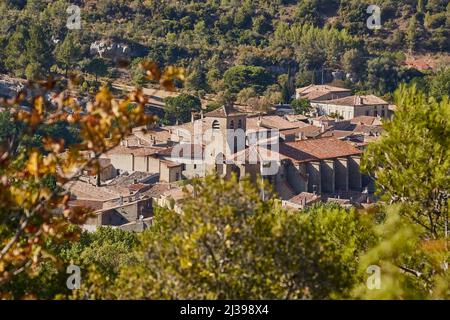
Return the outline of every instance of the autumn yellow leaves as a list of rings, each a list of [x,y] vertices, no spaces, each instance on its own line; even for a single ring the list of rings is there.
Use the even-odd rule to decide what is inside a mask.
[[[2,108],[10,114],[13,125],[21,128],[0,142],[0,284],[7,283],[12,277],[23,272],[33,272],[38,266],[40,259],[47,255],[45,241],[52,240],[71,239],[76,235],[70,228],[70,223],[81,224],[88,217],[89,211],[68,206],[69,196],[62,186],[78,178],[84,170],[89,170],[95,174],[99,169],[98,158],[119,143],[134,127],[143,126],[154,120],[153,116],[145,114],[144,109],[148,98],[138,89],[119,99],[104,85],[85,107],[78,104],[73,94],[73,90],[59,90],[53,78],[46,81],[30,83],[27,88],[13,99],[0,101]],[[161,72],[154,62],[144,62],[141,66],[148,79],[154,81],[167,90],[175,90],[174,80],[184,80],[184,69],[171,66]],[[36,135],[40,128],[63,121],[78,131],[79,142],[69,145],[62,137],[52,134]]]

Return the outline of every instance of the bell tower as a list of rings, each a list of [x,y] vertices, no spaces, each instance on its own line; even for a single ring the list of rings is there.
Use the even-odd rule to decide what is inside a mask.
[[[224,145],[228,149],[226,153],[230,155],[245,149],[246,141],[246,114],[240,112],[230,105],[225,105],[204,115],[208,120],[209,118],[211,125],[211,129],[215,132],[220,132],[220,136],[222,137]]]

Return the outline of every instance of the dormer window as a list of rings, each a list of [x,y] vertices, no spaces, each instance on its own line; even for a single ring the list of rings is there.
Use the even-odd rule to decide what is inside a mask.
[[[230,129],[234,129],[234,122],[232,119],[230,122]]]
[[[212,123],[212,129],[215,130],[220,130],[220,124],[218,120],[214,120]]]

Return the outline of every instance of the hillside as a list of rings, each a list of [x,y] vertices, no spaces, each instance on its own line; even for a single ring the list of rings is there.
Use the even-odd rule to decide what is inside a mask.
[[[223,78],[227,70],[237,65],[242,65],[263,68],[268,78],[264,86],[255,91],[259,94],[264,94],[272,100],[287,100],[294,87],[312,83],[344,81],[356,91],[373,91],[380,94],[392,92],[400,82],[423,76],[421,72],[406,69],[405,64],[421,69],[437,68],[448,63],[450,47],[450,5],[447,0],[357,0],[310,0],[296,1],[288,0],[244,1],[231,0],[177,1],[127,1],[123,0],[105,1],[72,1],[81,8],[81,30],[67,30],[66,23],[69,16],[66,12],[70,1],[1,1],[1,10],[6,13],[0,24],[0,47],[4,48],[0,54],[0,69],[5,73],[30,78],[51,73],[65,74],[68,70],[81,72],[107,80],[120,80],[140,85],[144,83],[137,69],[140,59],[154,60],[161,66],[176,65],[185,67],[189,74],[183,88],[189,92],[218,94],[224,99],[237,99],[237,92],[230,91]],[[374,3],[381,7],[381,30],[370,30],[366,23],[370,15],[366,11],[369,5]],[[123,69],[123,59],[131,63],[130,72]],[[93,84],[87,82],[86,89]]]

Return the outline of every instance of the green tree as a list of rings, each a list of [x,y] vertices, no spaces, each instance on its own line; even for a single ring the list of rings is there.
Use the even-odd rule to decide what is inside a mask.
[[[435,99],[440,100],[445,96],[450,96],[450,67],[446,67],[448,68],[443,68],[438,71],[435,75],[431,77],[430,88],[430,95],[434,97]]]
[[[254,98],[259,96],[258,95],[254,89],[255,88],[243,88],[237,95],[237,99],[236,101],[240,104],[246,104],[250,98]]]
[[[373,59],[368,62],[368,68],[367,87],[379,94],[383,95],[389,92],[394,92],[398,85],[398,69],[397,64],[394,57],[390,56],[385,56]]]
[[[184,123],[190,121],[192,112],[199,112],[201,109],[201,102],[198,97],[186,94],[180,94],[179,96],[173,97],[169,97],[165,99],[166,106],[165,111],[164,122],[172,124],[177,123],[175,122]]]
[[[350,74],[356,81],[360,80],[363,76],[367,66],[366,60],[364,59],[363,54],[360,50],[356,49],[351,49],[346,51],[342,57],[341,61],[342,65],[344,71]]]
[[[23,26],[17,26],[16,30],[10,38],[7,45],[5,49],[5,58],[4,63],[6,68],[16,76],[21,77],[25,76],[25,71],[27,64],[27,56],[23,53],[26,52],[26,47],[25,45],[27,37],[27,32]]]
[[[44,31],[39,24],[32,24],[29,30],[29,36],[25,44],[26,52],[26,56],[29,64],[26,69],[27,78],[32,79],[38,76],[42,77],[47,75],[50,67],[52,63],[51,53],[52,49],[48,41]]]
[[[273,200],[261,201],[261,190],[248,180],[238,181],[233,178],[228,182],[212,176],[202,181],[193,182],[194,194],[187,197],[182,204],[183,214],[167,209],[158,209],[153,226],[142,235],[140,248],[136,252],[140,262],[134,265],[124,267],[114,285],[105,291],[104,297],[127,299],[289,299],[307,298],[326,299],[337,293],[343,297],[350,293],[350,289],[358,279],[356,274],[358,257],[371,242],[372,237],[369,231],[366,216],[337,207],[316,207],[304,212],[287,212],[281,209],[279,202]],[[92,284],[84,283],[85,289]]]
[[[80,60],[82,56],[81,47],[78,36],[72,32],[68,32],[64,40],[56,47],[55,55],[59,66],[65,70],[66,78],[68,74],[68,71],[76,65]]]
[[[140,65],[142,61],[144,61],[145,60],[141,58],[137,58],[132,61],[130,68],[130,73],[131,79],[133,84],[138,87],[141,87],[146,83],[144,71]]]
[[[409,207],[403,211],[410,219],[424,228],[428,233],[429,237],[436,238],[442,237],[448,229],[448,224],[450,185],[450,103],[448,97],[444,97],[441,102],[437,102],[435,98],[428,98],[414,87],[408,88],[402,85],[395,95],[398,108],[392,121],[385,123],[384,128],[386,132],[379,141],[370,144],[364,156],[363,169],[373,174],[376,180],[378,192],[382,195],[384,200],[390,203],[399,203]]]
[[[356,286],[352,293],[352,297],[360,299],[392,299],[396,300],[415,299],[450,299],[450,271],[444,267],[450,257],[450,253],[445,239],[429,239],[420,227],[401,212],[405,210],[397,205],[388,207],[386,211],[386,218],[373,228],[377,239],[376,244],[361,256],[360,262],[359,273],[367,279],[368,267],[375,266],[380,267],[380,288],[375,290],[368,288],[365,281]]]
[[[72,263],[84,268],[95,265],[97,270],[105,276],[113,280],[120,270],[122,266],[135,263],[135,257],[132,251],[138,244],[138,238],[136,234],[132,232],[123,231],[119,229],[115,229],[108,227],[102,227],[93,232],[83,232],[80,237],[80,240],[74,243],[69,242],[60,248],[60,256],[68,263]]]
[[[419,43],[420,37],[419,30],[418,32],[419,26],[419,24],[415,15],[410,19],[407,34],[407,40],[409,48],[411,52],[417,49]]]
[[[229,69],[225,72],[223,77],[225,86],[231,93],[236,94],[243,89],[251,87],[255,89],[256,92],[262,94],[268,85],[272,83],[273,79],[262,67],[250,66],[234,66]]]
[[[98,80],[98,76],[102,77],[107,75],[108,73],[108,68],[106,63],[104,59],[100,58],[94,58],[87,64],[86,69],[87,72],[95,75],[95,79],[96,83]]]
[[[206,71],[204,67],[200,66],[199,62],[193,66],[192,66],[187,76],[185,85],[187,89],[197,91],[209,91],[209,87],[207,81]]]
[[[294,111],[295,114],[299,114],[306,115],[311,111],[311,106],[309,100],[305,99],[294,99],[291,103],[291,107]]]

